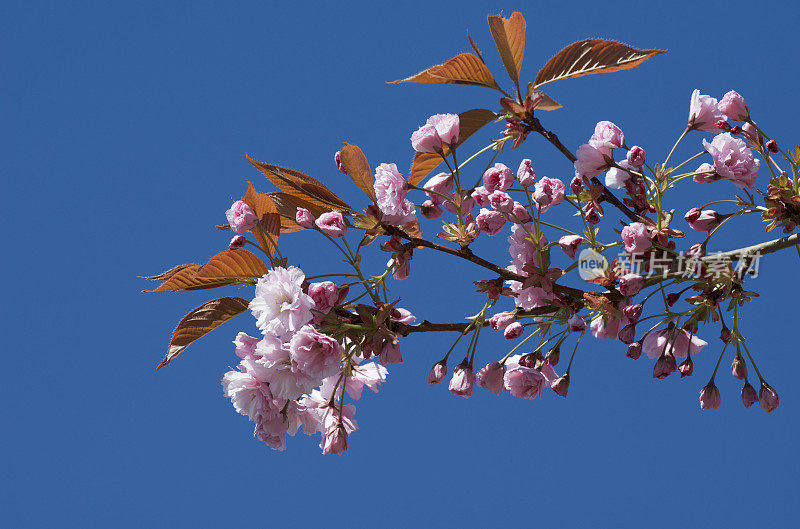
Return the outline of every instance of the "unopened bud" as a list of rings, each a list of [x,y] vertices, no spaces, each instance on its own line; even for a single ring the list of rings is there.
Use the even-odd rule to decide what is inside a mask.
[[[447,373],[446,360],[441,360],[432,366],[428,376],[428,384],[433,385],[439,383],[443,380]]]
[[[641,167],[645,162],[645,150],[638,146],[634,146],[627,152],[627,160],[629,164],[635,167]]]
[[[423,216],[428,219],[433,220],[441,218],[443,214],[442,208],[435,204],[431,200],[427,200],[420,205],[420,211]]]
[[[246,242],[246,238],[241,235],[237,235],[233,237],[229,243],[229,248],[231,249],[244,247]]]
[[[671,293],[666,296],[667,304],[671,307],[679,300],[680,296],[678,293]]]
[[[627,325],[620,330],[618,334],[618,339],[623,343],[628,344],[632,344],[635,339],[635,324],[632,323]]]
[[[717,128],[724,132],[728,132],[732,129],[731,128],[730,124],[725,120],[719,120],[716,124]]]
[[[637,304],[633,305],[629,305],[622,309],[622,311],[626,318],[632,323],[636,323],[641,315],[643,308],[643,304]]]
[[[732,363],[731,368],[732,375],[736,378],[740,380],[745,380],[747,377],[747,370],[745,362],[741,355],[737,354],[734,359]]]
[[[334,160],[338,170],[343,174],[347,174],[346,170],[343,165],[341,161],[341,151],[337,151],[334,156]]]
[[[662,379],[667,377],[677,369],[676,359],[672,353],[662,353],[654,366],[653,373],[653,378]]]
[[[682,379],[685,376],[691,376],[693,372],[693,362],[691,356],[687,356],[686,360],[680,364],[679,369],[680,375]]]
[[[776,391],[770,385],[763,381],[762,380],[761,388],[759,392],[759,402],[762,409],[768,413],[773,411],[779,406],[779,397]]]
[[[558,396],[566,397],[568,391],[569,385],[569,374],[565,374],[557,379],[551,383],[551,388]]]
[[[770,152],[774,153],[778,153],[779,149],[777,143],[773,140],[769,140],[766,144],[766,149]]]
[[[570,183],[570,188],[576,195],[581,193],[583,191],[584,187],[582,180],[580,176],[575,176]]]
[[[728,344],[731,340],[732,334],[729,328],[723,324],[720,335],[720,338],[723,343]]]
[[[700,391],[700,403],[701,409],[719,409],[721,402],[720,394],[718,388],[711,382]]]
[[[626,356],[635,360],[639,358],[642,352],[642,344],[639,342],[635,342],[630,344],[628,348]]]
[[[517,338],[523,334],[524,328],[522,324],[515,321],[507,326],[504,331],[504,337],[509,340]]]
[[[742,128],[738,125],[731,128],[730,133],[733,135],[738,135],[742,133]]]
[[[557,345],[550,350],[545,358],[545,364],[552,366],[558,365],[560,358],[560,346]]]
[[[741,397],[743,405],[748,408],[755,403],[759,401],[758,395],[756,391],[753,386],[749,384],[746,380],[741,392]]]

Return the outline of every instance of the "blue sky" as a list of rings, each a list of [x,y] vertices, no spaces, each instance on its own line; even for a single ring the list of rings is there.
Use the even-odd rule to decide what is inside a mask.
[[[256,332],[251,318],[241,317],[194,345],[171,366],[155,373],[171,331],[182,315],[216,293],[139,294],[148,285],[136,277],[209,257],[225,247],[229,236],[213,228],[250,178],[264,191],[272,189],[243,155],[311,173],[355,205],[364,197],[330,162],[344,140],[362,146],[373,166],[386,161],[407,168],[412,152],[407,138],[430,114],[498,106],[494,93],[482,88],[384,84],[468,50],[467,29],[500,79],[506,79],[487,30],[485,15],[523,10],[529,25],[523,77],[529,80],[552,54],[571,42],[592,36],[617,39],[637,47],[671,50],[632,71],[555,83],[548,92],[566,107],[541,118],[572,148],[589,138],[597,120],[613,120],[654,159],[662,158],[684,126],[692,89],[719,97],[732,88],[744,95],[756,120],[785,145],[795,142],[797,71],[795,32],[799,9],[791,2],[772,2],[769,13],[748,2],[568,3],[410,2],[381,7],[373,3],[171,2],[6,2],[0,37],[2,48],[3,189],[0,204],[7,235],[3,270],[7,295],[3,315],[4,382],[0,386],[4,447],[0,468],[0,525],[7,527],[198,527],[226,525],[312,527],[480,526],[558,524],[568,527],[789,526],[796,515],[798,412],[795,312],[797,254],[770,255],[752,286],[763,295],[743,312],[743,330],[767,379],[781,394],[781,407],[772,414],[742,407],[726,359],[718,379],[723,408],[702,413],[696,400],[719,352],[718,329],[709,330],[707,353],[695,358],[695,377],[653,381],[648,360],[629,361],[621,344],[588,339],[576,356],[568,399],[549,394],[533,402],[478,391],[467,401],[424,383],[429,367],[448,349],[450,336],[421,335],[403,341],[404,366],[390,366],[389,382],[357,403],[359,426],[346,457],[322,457],[315,437],[297,435],[284,453],[272,452],[251,437],[251,425],[222,396],[218,380],[236,360],[231,342],[238,330]],[[392,290],[423,319],[452,322],[481,309],[470,282],[485,277],[469,263],[454,263],[420,251],[415,255],[412,278]],[[530,156],[539,174],[568,179],[572,169],[547,143],[535,138],[501,158],[513,167]],[[283,252],[310,274],[325,271],[317,239],[301,234],[282,239]],[[713,186],[685,186],[672,199],[680,212],[734,190],[723,182]],[[724,250],[766,239],[754,217],[740,221],[715,243]],[[507,345],[495,337],[482,341],[476,363],[502,358]],[[482,253],[507,259],[502,239],[482,245]],[[690,156],[699,150],[700,135],[694,135],[679,154]]]

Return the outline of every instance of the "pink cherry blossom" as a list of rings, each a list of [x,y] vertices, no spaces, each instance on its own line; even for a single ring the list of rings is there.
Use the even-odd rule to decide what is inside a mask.
[[[542,390],[546,384],[549,385],[544,374],[536,369],[519,365],[519,359],[521,355],[515,355],[506,362],[507,369],[504,375],[504,385],[505,389],[509,390],[513,396],[531,400],[533,400],[540,396]]]
[[[610,149],[621,148],[625,145],[625,137],[622,131],[613,123],[609,121],[601,121],[596,124],[595,130],[588,143],[598,149],[606,148]]]
[[[256,319],[258,328],[264,333],[271,332],[279,333],[289,331],[296,331],[311,320],[312,316],[311,310],[314,306],[314,301],[310,296],[303,292],[302,285],[305,278],[304,273],[297,267],[282,268],[277,266],[257,281],[254,299],[250,302],[249,307]]]
[[[728,91],[723,97],[718,105],[718,109],[730,119],[736,121],[744,121],[749,119],[749,109],[743,97],[735,91]]]
[[[668,330],[670,329],[662,329],[662,330],[650,332],[645,338],[642,344],[643,352],[650,358],[656,358],[664,352],[670,353],[678,358],[685,358],[690,351],[692,356],[697,355],[708,343],[696,336],[682,329]],[[675,335],[668,345],[667,343],[671,335]]]
[[[516,223],[526,223],[530,221],[531,217],[527,208],[520,203],[515,201],[513,205],[513,209],[509,215],[510,219],[511,220]]]
[[[710,183],[718,180],[722,177],[717,174],[714,166],[707,163],[702,163],[695,171],[695,173],[698,173],[693,176],[693,181],[699,183]]]
[[[576,173],[580,176],[584,176],[588,178],[595,176],[608,169],[613,161],[613,157],[610,149],[606,148],[598,148],[589,144],[584,144],[579,147],[576,153],[577,160],[574,163]]]
[[[402,364],[403,360],[399,346],[399,344],[393,341],[386,341],[379,355],[381,364],[385,366],[392,363],[397,364]]]
[[[327,430],[323,438],[322,447],[323,454],[333,454],[338,455],[348,451],[349,445],[348,435],[344,427],[338,425],[328,430]]]
[[[233,203],[230,209],[226,211],[226,216],[229,224],[232,230],[237,233],[243,233],[255,227],[258,222],[258,217],[251,207],[243,201],[240,200]]]
[[[703,139],[704,148],[710,153],[714,161],[714,168],[717,174],[728,179],[739,188],[754,188],[757,174],[760,164],[759,160],[754,157],[752,152],[743,140],[734,137],[727,133],[722,133],[715,136],[710,144]]]
[[[621,320],[612,316],[607,316],[606,321],[601,317],[598,317],[591,322],[590,328],[594,337],[600,339],[617,339],[621,324]]]
[[[634,222],[624,227],[621,232],[621,236],[624,243],[625,249],[628,253],[635,254],[641,253],[652,247],[652,242],[648,233],[647,227],[642,223],[638,222]]]
[[[403,324],[410,324],[415,322],[416,318],[409,310],[402,308],[397,307],[393,309],[390,313],[390,320],[396,322]]]
[[[347,226],[344,221],[342,214],[337,211],[332,211],[321,214],[316,220],[315,223],[317,227],[329,236],[333,238],[343,237],[347,231]]]
[[[537,176],[532,166],[532,161],[529,159],[523,159],[520,164],[516,175],[517,179],[523,187],[529,187],[535,184]]]
[[[535,185],[533,196],[534,201],[538,204],[540,210],[543,212],[547,211],[549,208],[560,204],[565,199],[565,185],[561,180],[542,177]]]
[[[631,178],[632,174],[625,169],[631,169],[631,167],[627,160],[623,160],[617,163],[618,167],[611,167],[606,174],[605,181],[606,188],[607,187],[615,189],[620,189],[625,187],[625,183]]]
[[[707,95],[701,95],[699,90],[695,89],[692,94],[690,104],[690,112],[688,122],[689,130],[697,130],[714,133],[719,132],[717,122],[725,120],[725,117],[719,109],[717,104],[717,100]]]
[[[568,320],[568,324],[570,332],[584,332],[587,326],[584,319],[578,314],[574,313]]]
[[[479,207],[485,207],[489,205],[489,197],[490,193],[485,187],[481,186],[475,188],[471,194],[471,197],[474,201]]]
[[[411,143],[415,151],[423,153],[438,153],[442,152],[442,145],[441,140],[434,126],[426,123],[411,135]]]
[[[311,283],[308,288],[308,293],[314,302],[316,311],[327,314],[337,303],[339,296],[339,289],[333,282],[329,281],[319,282]]]
[[[504,368],[499,362],[491,362],[477,372],[476,377],[478,386],[491,392],[497,395],[501,393],[504,388]]]
[[[495,191],[505,191],[513,185],[515,177],[513,172],[505,165],[501,163],[495,163],[494,166],[486,170],[483,175],[483,186],[489,194]]]
[[[315,220],[314,216],[305,208],[298,207],[296,211],[296,215],[295,219],[297,223],[302,227],[308,229],[313,229]]]
[[[565,235],[559,239],[558,244],[568,257],[574,258],[578,247],[581,245],[584,240],[583,237],[576,235]]]
[[[238,333],[236,338],[233,342],[235,345],[235,353],[238,357],[243,359],[254,356],[256,346],[260,339],[252,337],[243,332]]]
[[[505,223],[505,219],[502,213],[484,208],[482,208],[475,220],[478,227],[489,236],[495,235],[501,231]]]
[[[414,205],[406,199],[407,191],[406,187],[408,183],[404,177],[400,174],[395,164],[383,164],[376,168],[374,187],[377,204],[383,215],[383,221],[390,224],[401,225],[411,222],[415,219]]]
[[[306,325],[291,337],[289,347],[293,370],[302,372],[306,375],[319,381],[338,372],[342,360],[343,350],[339,342],[327,335],[319,332],[310,325]]]
[[[368,388],[376,394],[378,391],[378,386],[386,381],[386,377],[388,373],[387,369],[383,366],[375,362],[367,362],[367,363],[352,366],[351,370],[351,374],[346,380],[345,390],[352,400],[359,400],[364,387]],[[337,376],[331,378],[339,378]],[[335,383],[334,379],[331,383]]]
[[[427,125],[433,125],[442,143],[450,145],[458,143],[460,132],[460,120],[458,114],[438,114],[431,116],[427,121]]]
[[[624,296],[633,296],[639,292],[644,286],[645,282],[645,278],[639,274],[629,273],[622,276],[619,280],[619,291]]]
[[[449,391],[455,395],[467,398],[471,397],[475,386],[476,378],[471,365],[464,359],[454,370],[449,386]]]
[[[506,193],[497,189],[489,195],[489,200],[492,207],[497,211],[501,213],[509,213],[513,211],[514,203],[513,199]]]
[[[449,173],[439,173],[432,177],[422,186],[427,190],[426,194],[429,198],[433,205],[440,205],[445,199],[442,195],[451,195],[453,188],[453,176]]]
[[[229,371],[223,376],[222,385],[225,396],[230,398],[235,410],[240,414],[248,416],[252,420],[267,419],[275,417],[279,410],[273,406],[273,398],[269,386],[257,379],[250,373],[238,371]]]
[[[271,334],[267,334],[257,345],[256,352],[258,357],[253,364],[263,369],[263,379],[269,383],[270,389],[276,398],[294,400],[300,398],[304,393],[308,393],[321,382],[321,378],[305,371],[292,359],[291,343]]]
[[[488,322],[491,328],[496,331],[504,330],[507,327],[512,323],[516,321],[516,318],[513,313],[509,312],[501,312],[496,314],[489,318]]]

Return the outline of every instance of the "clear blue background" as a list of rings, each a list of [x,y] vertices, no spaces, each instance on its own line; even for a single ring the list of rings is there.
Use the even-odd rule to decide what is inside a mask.
[[[297,435],[284,453],[272,452],[251,437],[252,426],[221,396],[220,377],[236,361],[230,341],[239,329],[255,332],[251,317],[240,317],[194,345],[168,368],[153,372],[181,315],[220,292],[139,294],[148,284],[136,277],[207,258],[225,247],[230,235],[213,228],[250,178],[264,191],[272,189],[243,155],[312,173],[356,205],[364,198],[332,165],[331,156],[344,140],[361,145],[373,166],[386,161],[407,168],[412,153],[407,136],[432,113],[498,106],[495,93],[482,88],[384,84],[468,50],[468,29],[503,84],[508,83],[486,27],[485,15],[522,9],[528,21],[525,79],[565,44],[591,36],[617,39],[638,47],[671,50],[632,71],[555,83],[547,91],[566,107],[541,118],[573,149],[588,138],[597,120],[612,119],[657,162],[684,127],[692,88],[720,97],[731,88],[744,94],[757,121],[785,144],[797,140],[797,4],[777,1],[763,9],[750,2],[574,3],[411,2],[382,5],[371,3],[197,2],[5,2],[0,29],[3,145],[4,295],[0,525],[4,527],[362,527],[548,525],[571,527],[790,527],[796,522],[798,413],[795,252],[769,256],[753,285],[763,296],[745,309],[743,327],[762,370],[781,395],[781,407],[772,414],[742,407],[725,358],[718,379],[723,405],[717,412],[700,412],[697,399],[720,349],[717,327],[705,333],[710,345],[697,359],[693,378],[653,381],[649,360],[627,360],[622,344],[587,339],[574,362],[569,399],[548,394],[533,402],[478,391],[467,401],[424,383],[429,367],[448,348],[450,336],[415,336],[403,341],[404,366],[392,366],[387,384],[358,402],[359,431],[352,436],[349,456],[323,457],[313,436]],[[488,277],[475,267],[417,251],[410,280],[392,290],[422,318],[451,322],[478,311],[482,302],[469,282]],[[284,252],[310,274],[329,270],[335,254],[314,238],[301,234],[281,239]],[[538,174],[569,179],[571,166],[539,137],[531,137],[522,149],[502,154],[513,168],[523,156],[533,158]],[[723,182],[712,186],[685,185],[672,199],[679,212],[734,190]],[[763,225],[749,216],[716,242],[720,250],[763,240]],[[508,349],[502,339],[490,337],[482,341],[476,362],[496,360]],[[506,262],[505,242],[498,237],[479,246],[481,254]],[[693,135],[679,154],[689,156],[699,150],[700,135]]]

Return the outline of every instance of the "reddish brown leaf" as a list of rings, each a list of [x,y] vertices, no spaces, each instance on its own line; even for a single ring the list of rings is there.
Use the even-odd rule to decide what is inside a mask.
[[[236,284],[238,280],[232,279],[208,278],[199,278],[195,277],[196,272],[204,265],[194,264],[183,265],[165,273],[166,274],[173,271],[160,286],[152,290],[143,290],[143,292],[179,291],[198,290],[214,288]]]
[[[270,181],[287,194],[306,200],[326,209],[336,209],[348,212],[353,211],[349,205],[319,181],[310,176],[295,170],[257,161],[247,156],[248,160],[262,172]]]
[[[549,60],[537,75],[534,87],[536,88],[553,81],[585,75],[629,69],[637,66],[654,55],[666,53],[666,50],[653,49],[649,50],[638,50],[617,42],[598,39],[588,39],[571,44],[566,47]]]
[[[394,81],[392,83],[410,82],[440,84],[461,84],[487,87],[500,90],[490,71],[479,57],[471,53],[462,53],[442,64],[431,67],[411,77]]]
[[[248,188],[243,201],[251,207],[259,218],[260,226],[254,227],[251,231],[261,247],[267,255],[272,256],[275,252],[281,226],[281,220],[277,208],[272,199],[268,194],[259,193],[255,191],[252,183],[247,180]]]
[[[562,108],[562,105],[550,97],[549,95],[542,91],[538,91],[532,90],[532,86],[529,85],[532,99],[534,99],[539,96],[543,97],[536,108],[540,110],[550,111],[555,110]]]
[[[374,203],[376,199],[374,189],[374,179],[372,171],[366,158],[362,151],[357,145],[345,144],[345,147],[340,150],[340,160],[347,173],[356,185],[370,197]]]
[[[177,273],[184,269],[188,267],[195,266],[200,266],[195,263],[188,263],[179,265],[157,275],[153,276],[137,276],[143,279],[165,281],[169,279]]]
[[[500,15],[487,16],[487,19],[491,33],[501,57],[503,63],[512,81],[518,86],[519,76],[524,55],[526,22],[521,12],[514,12],[508,20]]]
[[[249,251],[243,248],[226,250],[214,256],[196,272],[195,278],[202,279],[258,278],[269,272],[268,267],[255,255]]]
[[[166,355],[156,370],[168,364],[192,343],[209,332],[235,316],[247,310],[249,303],[246,299],[235,297],[226,297],[207,302],[188,313],[179,323],[175,330]]]
[[[460,145],[481,128],[496,118],[496,114],[490,110],[482,109],[473,109],[459,114],[460,126],[460,133],[458,145]],[[420,182],[442,163],[442,158],[439,154],[425,153],[416,153],[410,170],[409,179],[410,183],[415,185]],[[445,155],[449,154],[450,150],[446,145],[444,151]]]

